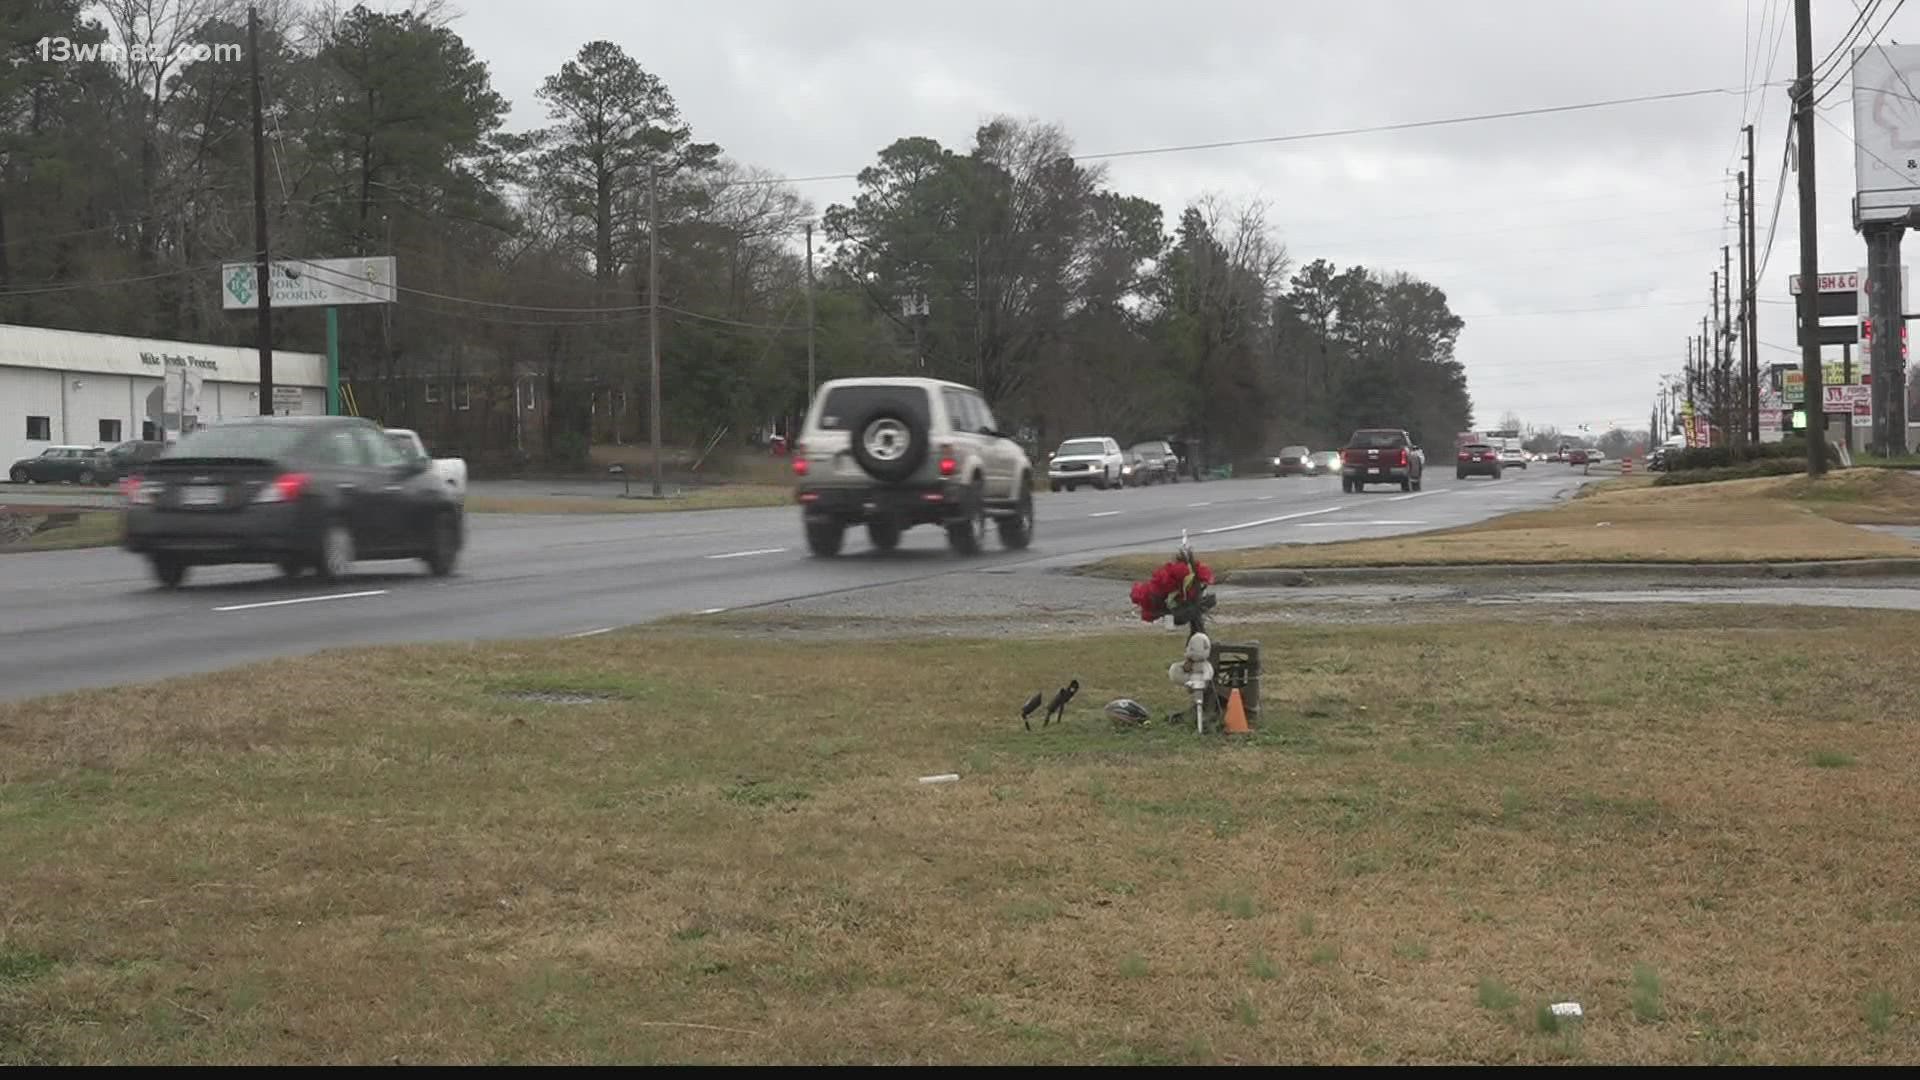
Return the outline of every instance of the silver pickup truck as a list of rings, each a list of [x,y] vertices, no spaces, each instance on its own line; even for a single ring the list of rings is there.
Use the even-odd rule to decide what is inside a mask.
[[[456,501],[463,504],[467,491],[467,467],[463,458],[432,458],[417,432],[410,429],[386,428],[384,433],[402,453],[411,458],[429,460],[433,471],[449,489]]]

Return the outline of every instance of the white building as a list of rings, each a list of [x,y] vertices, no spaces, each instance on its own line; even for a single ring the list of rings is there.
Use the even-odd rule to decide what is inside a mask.
[[[197,344],[0,324],[0,467],[58,445],[110,446],[123,440],[162,438],[160,423],[164,374],[180,380],[182,371],[198,372],[198,400],[189,399],[188,412],[204,423],[220,418],[259,414],[259,355],[255,348]],[[283,402],[275,412],[320,415],[326,410],[324,355],[274,350],[275,397]],[[298,388],[297,406],[291,399]]]

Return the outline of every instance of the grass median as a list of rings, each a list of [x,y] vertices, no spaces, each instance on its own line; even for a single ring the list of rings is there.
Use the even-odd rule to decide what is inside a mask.
[[[140,687],[0,705],[0,1062],[1371,1062],[1894,1062],[1920,1055],[1920,968],[1910,962],[1920,865],[1899,856],[1920,824],[1920,735],[1883,711],[1907,689],[1914,615],[1683,609],[1610,617],[1572,634],[1496,621],[1392,629],[1267,628],[1266,709],[1253,739],[1231,744],[1167,728],[1116,733],[1099,707],[1120,694],[1172,709],[1164,672],[1179,639],[1150,631],[1059,639],[744,644],[686,630],[631,632],[570,641],[338,653]],[[1075,676],[1082,685],[1063,725],[1023,733],[1017,703]],[[1579,1000],[1587,1019],[1557,1027],[1539,1006]]]
[[[1401,566],[1576,563],[1695,563],[1774,562],[1920,557],[1920,546],[1895,536],[1853,528],[1854,524],[1920,524],[1920,476],[1889,470],[1852,468],[1813,482],[1805,477],[1774,477],[1662,489],[1623,479],[1554,508],[1512,513],[1466,526],[1373,540],[1293,544],[1208,554],[1204,560],[1226,580],[1237,570]],[[1138,580],[1164,561],[1163,555],[1120,556],[1089,565],[1083,573]]]
[[[119,543],[121,536],[121,513],[109,510],[88,510],[72,511],[26,508],[8,509],[0,506],[0,553],[61,550],[108,546]]]

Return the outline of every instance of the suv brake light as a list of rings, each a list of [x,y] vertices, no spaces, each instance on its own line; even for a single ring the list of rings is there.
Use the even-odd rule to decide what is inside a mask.
[[[298,499],[307,488],[310,478],[308,474],[300,473],[288,473],[277,477],[261,488],[252,501],[259,503],[269,503],[292,502]]]
[[[796,476],[803,477],[808,475],[809,466],[804,454],[804,448],[796,441],[791,447],[789,452],[792,456],[792,471]]]
[[[949,445],[942,445],[940,452],[940,457],[938,465],[939,473],[942,477],[952,477],[957,471],[958,463],[954,455],[953,447]]]

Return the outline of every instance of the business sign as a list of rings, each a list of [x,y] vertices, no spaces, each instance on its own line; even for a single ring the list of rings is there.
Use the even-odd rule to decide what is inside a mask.
[[[1878,44],[1853,50],[1851,71],[1856,180],[1856,223],[1897,220],[1920,205],[1920,108],[1910,87],[1920,84],[1920,46]]]
[[[275,411],[280,412],[300,409],[304,402],[304,394],[300,387],[277,384],[273,386],[272,401]]]
[[[1821,273],[1817,278],[1817,291],[1824,294],[1839,293],[1850,293],[1859,291],[1866,275],[1858,270],[1833,273]],[[1790,294],[1797,296],[1801,294],[1802,277],[1795,273],[1789,277]]]
[[[1833,414],[1871,415],[1872,393],[1870,386],[1857,385],[1824,386],[1823,391],[1826,413]]]
[[[323,307],[356,304],[394,303],[397,299],[395,261],[391,256],[343,259],[274,261],[269,268],[269,291],[273,307]],[[225,263],[220,274],[224,310],[253,310],[259,307],[258,273],[255,262]]]

